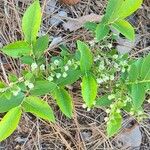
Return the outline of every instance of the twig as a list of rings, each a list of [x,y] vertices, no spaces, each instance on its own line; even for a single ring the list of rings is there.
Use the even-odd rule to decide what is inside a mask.
[[[145,51],[149,51],[150,50],[150,46],[147,47],[142,49],[132,54],[131,57],[137,55],[139,53],[141,53]]]
[[[1,57],[0,58],[0,66],[2,70],[3,76],[7,84],[9,84],[9,83],[6,72],[3,65]]]

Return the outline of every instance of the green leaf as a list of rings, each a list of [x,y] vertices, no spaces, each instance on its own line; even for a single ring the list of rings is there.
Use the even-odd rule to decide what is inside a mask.
[[[35,81],[35,78],[34,73],[29,70],[27,71],[26,69],[23,73],[24,79],[26,80],[33,81],[31,82]]]
[[[39,2],[39,0],[35,0],[35,2],[27,8],[26,12],[24,14],[22,22],[22,29],[25,36],[25,40],[30,44],[36,41],[36,37],[40,28],[42,13],[41,15],[41,10]]]
[[[8,46],[5,46],[1,49],[3,52],[4,53],[11,57],[16,58],[21,57],[19,56],[30,55],[32,50],[31,49],[31,48],[26,42],[22,41],[18,41],[13,43],[6,45]]]
[[[91,31],[95,32],[97,25],[96,23],[92,22],[86,22],[84,25],[85,28]]]
[[[19,124],[19,122],[21,115],[21,111],[20,107],[16,107],[12,109],[2,118],[2,120],[0,122],[0,142],[4,140],[13,133],[15,129],[16,129],[18,124]]]
[[[112,24],[112,27],[118,31],[128,39],[130,40],[134,40],[135,38],[135,33],[134,29],[130,23],[124,20],[120,20],[115,22]]]
[[[118,17],[121,19],[123,19],[129,16],[135,12],[141,5],[143,2],[143,0],[124,0],[122,7],[120,7],[120,9],[118,11]]]
[[[129,81],[131,82],[135,82],[137,80],[138,76],[138,71],[139,71],[136,65],[137,64],[133,64],[130,66],[129,77]]]
[[[96,37],[97,41],[100,41],[106,37],[110,30],[109,26],[101,23],[97,25],[96,29],[95,33],[96,31]]]
[[[46,80],[42,80],[40,81],[36,81],[34,84],[34,88],[30,91],[32,95],[36,96],[40,96],[50,93],[54,91],[56,87],[56,84],[52,82],[50,82]]]
[[[81,55],[80,58],[80,67],[82,72],[85,73],[91,70],[91,69],[93,62],[93,56],[88,46],[88,44],[87,46],[84,42],[78,41],[77,40],[77,44],[78,50],[79,50]]]
[[[140,59],[133,63],[130,68],[129,75],[129,82],[128,86],[133,100],[133,106],[138,110],[141,106],[143,103],[145,99],[145,93],[146,93],[148,89],[149,91],[150,77],[150,68],[147,66],[150,66],[150,55],[149,55],[144,58],[145,59]]]
[[[118,18],[118,11],[123,4],[124,0],[109,0],[107,5],[106,12],[106,13],[103,19],[102,18],[102,22],[106,23],[105,22],[107,23],[109,20],[110,22],[116,20],[114,19]]]
[[[107,23],[112,23],[121,19],[124,19],[129,16],[137,10],[141,5],[143,1],[144,0],[109,0],[106,10],[106,13],[102,21],[102,22]]]
[[[70,54],[69,51],[68,47],[66,45],[62,44],[59,46],[59,47],[61,51],[60,54],[62,57],[68,56]]]
[[[12,97],[8,99],[4,96],[6,95],[1,95],[0,98],[0,113],[2,113],[6,112],[15,107],[19,106],[23,100],[24,96],[24,94],[22,93],[20,93],[16,96],[12,96]]]
[[[6,91],[0,95],[0,97],[4,97],[6,99],[11,99],[12,95],[13,95],[11,91],[9,90]]]
[[[141,74],[141,78],[144,80],[149,80],[150,83],[150,54],[143,59],[143,63],[142,63],[140,72]]]
[[[71,118],[73,114],[73,112],[72,114],[73,108],[72,99],[68,92],[63,88],[61,87],[59,87],[55,89],[54,94],[54,98],[55,98],[58,105],[60,109],[63,113],[64,114],[68,117]]]
[[[87,106],[87,107],[91,108],[92,107],[97,95],[97,82],[94,76],[90,74],[88,74],[84,76],[83,75],[81,87],[83,100],[84,100]]]
[[[56,83],[60,86],[71,85],[72,84],[79,79],[81,75],[81,71],[80,70],[72,69],[67,72],[67,77],[66,78],[62,77],[60,77],[60,78],[56,80]]]
[[[126,106],[125,105],[122,109],[130,113],[132,108],[133,108],[133,106],[132,102],[128,102],[127,101]]]
[[[22,90],[20,91],[26,92],[27,90],[27,88],[25,84],[23,83],[25,82],[21,82],[16,85]]]
[[[44,54],[44,52],[48,47],[49,42],[49,38],[48,35],[44,35],[46,36],[43,36],[39,38],[38,38],[33,47],[33,51],[36,57],[38,58]]]
[[[134,84],[132,85],[132,89],[131,93],[133,101],[133,105],[137,111],[139,108],[140,108],[143,103],[145,99],[145,85],[143,84]]]
[[[45,120],[55,122],[55,117],[51,108],[48,104],[48,103],[37,97],[32,96],[28,96],[30,97],[25,98],[22,105],[25,111],[25,112],[29,112],[40,118],[45,119]]]
[[[120,131],[122,121],[122,117],[121,114],[119,114],[115,113],[114,115],[113,113],[113,119],[110,119],[107,123],[107,133],[108,137],[112,137],[113,136],[117,133],[118,133],[119,129]]]
[[[21,61],[23,64],[27,64],[30,65],[35,62],[33,58],[34,57],[28,56],[23,56],[25,57],[21,57]]]
[[[113,101],[108,99],[108,95],[105,95],[101,97],[97,99],[96,98],[96,103],[95,107],[107,107],[111,105]]]
[[[12,82],[17,82],[18,81],[18,77],[14,74],[10,73],[8,77],[9,81]]]
[[[2,89],[6,87],[7,86],[4,82],[0,81],[0,90],[2,87]]]
[[[141,59],[139,59],[133,63],[132,63],[130,67],[129,73],[128,77],[129,75],[129,81],[134,83],[139,80],[141,80],[141,75],[140,70],[141,72],[141,66],[143,62],[143,59],[139,58]]]

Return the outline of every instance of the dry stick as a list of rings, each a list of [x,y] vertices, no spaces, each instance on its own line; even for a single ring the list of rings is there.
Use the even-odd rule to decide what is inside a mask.
[[[150,46],[147,47],[136,52],[131,55],[131,57],[134,56],[139,53],[150,50]]]
[[[36,126],[37,130],[37,143],[40,150],[41,148],[40,142],[41,144],[40,139],[40,134],[39,123],[39,119],[37,117],[37,128]]]
[[[42,8],[42,17],[43,15],[46,4],[46,0],[44,0]]]
[[[0,64],[3,74],[5,80],[8,85],[9,85],[9,83],[6,72],[3,65],[1,57],[0,58]]]
[[[74,121],[77,127],[78,134],[77,132],[77,137],[79,141],[78,143],[80,144],[78,145],[79,147],[80,150],[82,145],[81,144],[80,135],[82,139],[82,137],[80,133],[80,128],[77,120],[77,116],[76,111],[74,111]],[[83,145],[85,149],[86,147],[84,141],[83,140]],[[75,106],[74,109],[75,110]]]
[[[59,126],[55,124],[54,127],[58,134],[62,140],[63,144],[64,143],[68,150],[72,150],[72,148],[71,148],[69,143],[67,141],[62,135],[60,129],[60,127]]]
[[[16,16],[17,23],[19,28],[19,31],[21,31],[21,23],[19,15],[17,11],[14,3],[15,3],[14,0],[12,2],[12,7],[13,5],[14,12]],[[21,34],[21,36],[22,36],[22,35]]]
[[[22,150],[24,150],[25,145],[28,141],[28,140],[32,133],[34,128],[36,127],[36,124],[33,124],[32,128],[31,128],[29,133],[25,141],[21,147]],[[27,116],[26,116],[28,120],[32,121],[27,117]]]

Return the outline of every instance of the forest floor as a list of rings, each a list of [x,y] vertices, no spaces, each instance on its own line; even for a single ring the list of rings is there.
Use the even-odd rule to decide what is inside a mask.
[[[74,117],[70,120],[64,117],[60,112],[57,106],[53,102],[50,97],[47,97],[53,107],[57,117],[57,123],[53,124],[45,122],[28,114],[24,114],[17,130],[5,141],[0,144],[0,150],[67,150],[115,150],[119,149],[124,150],[130,149],[133,150],[137,146],[141,146],[136,148],[142,150],[150,150],[150,119],[145,120],[139,124],[134,121],[125,120],[125,122],[130,122],[130,127],[128,124],[128,129],[124,131],[130,137],[129,142],[125,145],[118,141],[121,133],[112,139],[108,139],[105,132],[106,130],[104,119],[106,113],[101,109],[94,109],[88,112],[82,107],[82,99],[79,90],[79,85],[75,84],[69,89],[74,98]],[[68,30],[64,27],[64,23],[76,21],[81,17],[91,14],[103,15],[106,6],[107,0],[81,0],[81,2],[75,5],[71,6],[61,4],[56,0],[41,0],[41,4],[43,9],[43,23],[39,35],[48,34],[54,43],[49,46],[49,51],[57,50],[58,45],[62,43],[69,45],[70,51],[74,51],[76,46],[76,39],[83,39],[86,41],[91,41],[91,34],[86,29],[82,28],[77,30],[73,28],[73,29]],[[0,0],[0,47],[6,44],[22,38],[21,27],[21,20],[23,13],[31,2],[31,0]],[[131,23],[135,26],[138,41],[133,44],[127,42],[123,43],[124,49],[128,48],[129,53],[135,57],[139,57],[144,54],[150,51],[150,0],[145,0],[141,8],[133,15],[129,19]],[[0,53],[6,72],[11,72],[15,73],[18,66],[16,60],[10,59],[9,60],[5,56]],[[150,105],[145,103],[145,111],[150,114]],[[0,67],[0,76],[2,76],[1,71]]]

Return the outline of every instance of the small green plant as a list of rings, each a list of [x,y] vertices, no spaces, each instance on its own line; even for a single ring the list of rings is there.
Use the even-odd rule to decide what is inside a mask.
[[[96,39],[97,41],[101,41],[103,39],[107,36],[111,29],[115,29],[116,30],[126,37],[126,38],[130,40],[134,40],[135,36],[134,29],[132,26],[126,19],[129,16],[138,9],[141,5],[143,1],[144,0],[109,0],[108,3],[106,10],[106,12],[103,18],[102,17],[102,21],[98,24],[93,23],[89,22],[86,23],[85,26],[86,27],[95,32]]]
[[[121,111],[125,111],[136,117],[140,120],[145,116],[142,106],[145,99],[145,94],[150,88],[150,55],[137,60],[132,59],[126,55],[120,55],[114,50],[110,50],[111,48],[106,52],[102,50],[96,50],[92,52],[89,47],[85,42],[77,41],[77,51],[75,54],[71,54],[65,46],[60,46],[61,51],[60,55],[52,56],[48,61],[44,55],[49,44],[49,39],[47,35],[37,38],[37,35],[40,28],[41,20],[41,10],[39,1],[37,0],[26,10],[22,20],[22,29],[24,36],[24,40],[12,43],[2,48],[1,51],[11,57],[18,58],[26,66],[22,68],[18,76],[13,74],[8,74],[8,79],[9,83],[0,82],[0,113],[7,113],[2,119],[0,123],[0,141],[2,141],[12,134],[16,128],[23,112],[29,112],[38,117],[47,120],[45,121],[55,122],[55,117],[52,109],[48,103],[41,98],[47,95],[51,95],[56,102],[63,114],[67,117],[71,118],[73,115],[73,104],[72,97],[66,89],[66,85],[72,84],[81,78],[81,91],[84,102],[83,106],[89,110],[94,107],[105,107],[108,117],[104,119],[107,123],[107,133],[109,137],[115,135],[121,127],[122,119]],[[111,28],[114,28],[127,38],[133,40],[135,36],[133,27],[125,19],[140,7],[142,0],[109,0],[105,15],[100,23],[98,24],[90,22],[84,25],[95,34],[97,42],[106,38]]]

